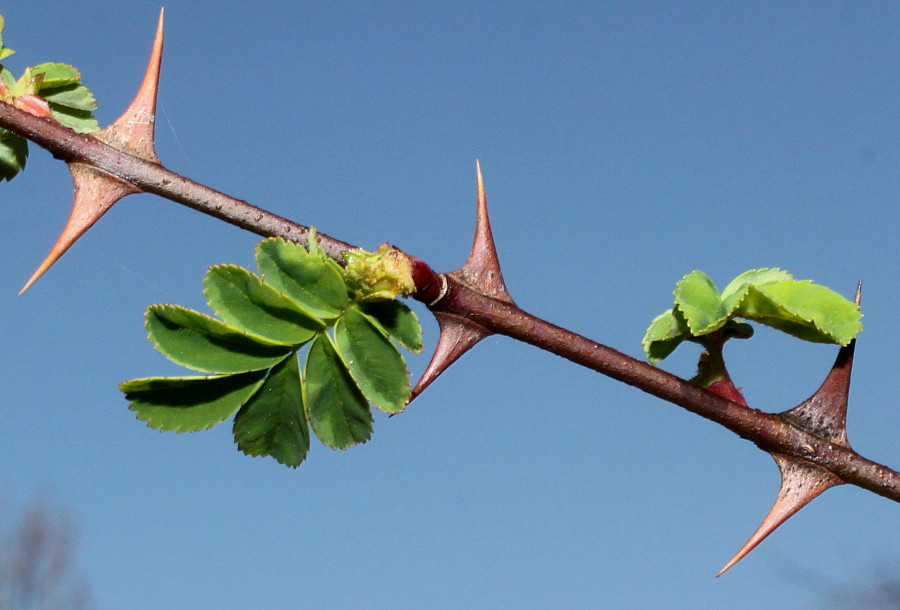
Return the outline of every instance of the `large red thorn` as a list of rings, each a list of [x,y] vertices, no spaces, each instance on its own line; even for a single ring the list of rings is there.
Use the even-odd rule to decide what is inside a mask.
[[[483,178],[480,163],[476,161],[477,189],[477,214],[474,241],[467,261],[463,267],[447,275],[478,293],[513,304],[504,282],[489,219]],[[445,296],[445,290],[431,306],[439,306],[434,312],[439,324],[440,332],[437,347],[425,372],[412,390],[410,402],[416,397],[456,360],[480,341],[492,333],[483,327],[465,318],[439,310],[440,299]],[[447,278],[441,278],[446,287]]]
[[[118,201],[129,194],[141,192],[139,188],[92,166],[77,162],[69,162],[69,166],[75,186],[74,204],[66,226],[46,257],[19,293],[24,292],[35,282],[107,211]],[[164,10],[161,10],[151,56],[140,89],[129,107],[114,123],[91,135],[112,147],[153,163],[159,163],[154,146],[154,129],[157,94],[163,47]]]
[[[846,419],[855,340],[841,348],[833,366],[820,388],[808,399],[796,407],[779,414],[781,418],[794,426],[829,442],[849,448],[846,427]],[[781,473],[781,487],[773,506],[757,530],[737,553],[716,575],[718,577],[738,562],[789,518],[827,489],[845,483],[838,476],[811,462],[798,457],[772,453]],[[855,303],[859,307],[861,299],[861,281],[856,288]]]

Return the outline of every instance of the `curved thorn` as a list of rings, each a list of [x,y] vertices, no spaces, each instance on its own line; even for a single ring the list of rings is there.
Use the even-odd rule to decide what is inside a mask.
[[[717,578],[742,559],[770,534],[789,518],[816,497],[829,488],[843,483],[843,481],[830,472],[809,462],[794,457],[773,453],[772,455],[779,467],[782,477],[781,488],[773,506],[757,530],[736,554],[716,575]]]
[[[422,376],[416,384],[411,393],[409,403],[429,386],[437,377],[467,351],[480,341],[492,333],[486,329],[464,318],[450,314],[435,312],[440,329],[440,333],[437,346],[430,362]]]
[[[504,282],[490,224],[487,205],[483,178],[480,166],[480,162],[476,161],[477,189],[477,210],[475,234],[473,244],[467,261],[463,267],[452,274],[465,284],[488,296],[511,303],[513,302]]]
[[[23,293],[32,285],[114,204],[126,195],[141,192],[138,188],[100,170],[81,163],[68,163],[75,187],[75,197],[69,220],[48,254],[18,294]],[[164,11],[161,10],[151,55],[139,91],[125,112],[114,123],[91,135],[113,147],[153,163],[160,163],[155,153],[154,136],[155,112],[163,46]]]

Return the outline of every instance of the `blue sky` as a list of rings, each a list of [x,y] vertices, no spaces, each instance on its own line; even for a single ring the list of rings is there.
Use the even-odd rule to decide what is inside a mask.
[[[670,305],[675,281],[700,268],[722,286],[743,270],[776,265],[849,295],[862,277],[865,331],[858,342],[849,417],[850,442],[866,457],[900,467],[895,349],[898,277],[900,7],[895,3],[500,3],[314,2],[234,5],[194,0],[166,3],[167,30],[156,143],[162,163],[199,181],[365,248],[388,240],[442,271],[458,268],[467,255],[474,219],[476,157],[482,162],[497,245],[509,289],[522,308],[637,357],[648,321]],[[228,425],[198,434],[158,433],[134,419],[116,385],[129,378],[181,373],[151,348],[141,324],[145,306],[159,301],[203,308],[201,282],[207,265],[226,262],[252,267],[254,236],[148,194],[125,198],[24,296],[15,295],[49,248],[69,214],[71,187],[66,167],[34,147],[27,172],[0,190],[0,308],[5,382],[0,393],[5,441],[0,447],[0,497],[12,508],[49,492],[79,526],[77,557],[101,608],[510,607],[819,607],[832,587],[866,583],[880,567],[896,564],[900,538],[897,504],[847,485],[827,492],[721,579],[712,577],[755,529],[776,494],[779,475],[772,459],[735,435],[667,403],[509,339],[490,337],[453,367],[402,415],[392,419],[377,415],[371,442],[341,453],[316,445],[298,471],[236,452]],[[99,120],[107,125],[126,107],[143,73],[159,5],[134,3],[19,3],[3,7],[6,43],[18,52],[3,62],[15,71],[44,60],[76,64],[100,102]],[[796,405],[816,389],[837,353],[834,347],[806,344],[764,329],[726,352],[733,376],[755,408],[775,412]],[[664,365],[689,377],[697,354],[688,346]],[[428,346],[434,346],[437,327],[422,308]],[[409,360],[414,375],[427,364],[424,355]]]

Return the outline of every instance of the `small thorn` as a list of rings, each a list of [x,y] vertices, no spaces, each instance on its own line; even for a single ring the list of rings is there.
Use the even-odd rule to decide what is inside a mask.
[[[735,555],[716,575],[717,578],[732,567],[751,551],[770,534],[805,505],[829,488],[844,483],[836,475],[816,465],[798,458],[772,453],[781,472],[782,480],[779,494],[773,506],[757,530]]]
[[[138,188],[94,167],[80,163],[68,163],[75,186],[75,198],[69,220],[51,250],[19,293],[23,293],[32,285],[114,204],[126,195],[141,192]],[[164,10],[161,10],[154,42],[144,78],[137,94],[127,110],[114,123],[91,135],[115,148],[150,162],[160,163],[155,153],[154,136],[155,110],[163,46]]]
[[[855,295],[854,302],[859,308],[861,304],[861,296],[862,282],[861,278],[858,282]]]
[[[416,384],[411,393],[409,403],[429,386],[437,377],[467,351],[480,341],[491,334],[488,330],[464,318],[450,314],[435,312],[440,329],[440,334],[437,346],[430,362],[422,376]]]

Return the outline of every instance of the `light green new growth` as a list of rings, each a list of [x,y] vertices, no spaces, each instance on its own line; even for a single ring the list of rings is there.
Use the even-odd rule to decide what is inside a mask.
[[[392,414],[403,409],[410,396],[409,372],[395,343],[417,353],[422,349],[421,328],[415,314],[401,302],[386,297],[390,284],[378,281],[368,291],[317,247],[314,230],[310,233],[308,249],[276,237],[259,243],[255,255],[260,276],[235,265],[217,265],[208,269],[203,291],[216,318],[174,305],[153,305],[147,309],[146,326],[153,345],[172,361],[211,376],[146,378],[127,381],[120,386],[137,417],[156,429],[184,432],[203,430],[234,416],[233,433],[239,449],[250,456],[268,455],[293,468],[305,459],[310,443],[310,427],[326,446],[342,449],[368,440],[372,432],[371,404]],[[357,260],[384,261],[390,252],[356,254]],[[301,372],[299,350],[307,349]]]
[[[649,361],[655,365],[666,357],[683,341],[688,340],[703,343],[703,337],[721,330],[723,341],[733,337],[746,338],[752,335],[752,328],[737,319],[753,321],[772,327],[807,341],[847,345],[862,330],[861,315],[856,305],[834,291],[806,280],[795,280],[789,272],[775,268],[748,271],[735,278],[720,294],[710,278],[698,270],[684,277],[676,286],[674,307],[654,319],[645,334],[642,344]]]
[[[355,250],[344,255],[348,262],[345,272],[348,283],[361,299],[372,300],[394,299],[398,296],[408,297],[415,293],[416,288],[412,276],[412,266],[408,258],[401,252],[385,243],[380,246],[377,252],[372,253],[361,250]]]
[[[80,72],[71,65],[58,63],[43,63],[26,68],[22,76],[17,80],[5,66],[0,65],[0,102],[11,104],[39,116],[50,116],[63,125],[81,133],[88,133],[98,130],[99,126],[93,115],[97,105],[92,93],[82,85]],[[0,127],[0,179],[10,180],[25,167],[28,151],[27,142],[24,138]],[[3,46],[2,32],[5,20],[0,14],[0,60],[14,54],[13,50]]]

